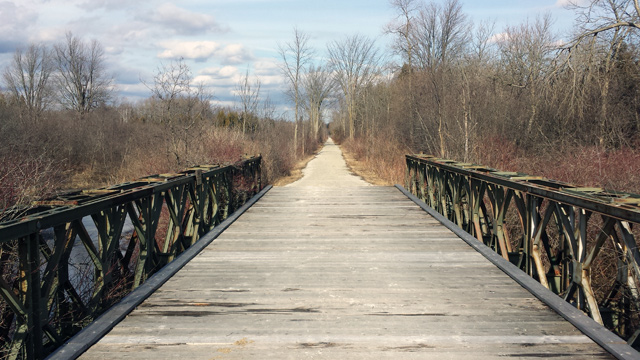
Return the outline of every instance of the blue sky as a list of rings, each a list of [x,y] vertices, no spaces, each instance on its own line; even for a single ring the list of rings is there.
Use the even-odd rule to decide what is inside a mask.
[[[139,79],[150,81],[154,72],[160,64],[182,57],[191,68],[196,81],[203,81],[214,94],[214,103],[233,107],[235,99],[233,91],[240,78],[248,70],[261,81],[263,95],[267,94],[284,110],[286,102],[281,95],[284,87],[278,66],[277,44],[291,40],[294,25],[309,35],[319,57],[323,56],[327,43],[357,33],[377,38],[380,48],[387,49],[390,39],[382,34],[383,27],[394,18],[394,11],[386,0],[190,0],[169,2],[162,0],[0,0],[0,69],[7,65],[15,48],[33,42],[55,43],[61,41],[67,31],[86,40],[97,39],[106,49],[109,69],[116,79],[116,89],[119,97],[132,101],[148,97],[150,92]],[[495,20],[497,34],[507,25],[515,25],[544,12],[550,12],[560,33],[571,28],[573,20],[572,12],[563,8],[564,0],[462,0],[464,11],[476,22],[486,19]]]

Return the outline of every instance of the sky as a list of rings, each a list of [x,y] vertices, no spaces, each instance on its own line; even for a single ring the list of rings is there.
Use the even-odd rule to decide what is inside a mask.
[[[319,61],[324,57],[327,44],[354,34],[361,34],[375,39],[381,50],[388,50],[391,38],[383,34],[383,27],[394,19],[395,12],[387,0],[187,0],[170,2],[165,0],[0,0],[0,69],[4,69],[10,61],[15,49],[33,43],[55,44],[61,42],[68,31],[85,41],[96,40],[105,48],[107,68],[114,78],[116,97],[122,101],[135,102],[150,96],[150,92],[143,82],[152,83],[153,74],[163,65],[182,57],[192,71],[195,82],[202,82],[213,95],[213,105],[231,106],[238,105],[234,92],[239,81],[248,71],[251,77],[260,79],[263,98],[267,95],[286,118],[287,101],[283,95],[285,86],[279,67],[278,45],[291,41],[294,27],[309,35],[310,43]],[[573,25],[573,12],[563,7],[568,0],[462,0],[464,12],[475,22],[486,20],[495,21],[497,34],[506,26],[513,26],[546,12],[552,14],[557,32],[566,33]]]

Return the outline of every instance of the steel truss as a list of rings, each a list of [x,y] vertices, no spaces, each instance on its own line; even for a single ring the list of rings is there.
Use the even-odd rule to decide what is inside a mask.
[[[134,181],[96,190],[71,192],[36,204],[13,220],[0,222],[0,295],[4,301],[0,321],[0,342],[4,343],[3,350],[6,358],[42,359],[125,295],[134,289],[192,245],[261,189],[261,157],[253,157],[230,166],[197,166],[179,173],[154,175]],[[72,261],[82,253],[86,258],[85,262]],[[122,231],[127,223],[132,231]]]
[[[407,155],[406,188],[420,199],[549,289],[586,313],[592,318],[627,339],[632,346],[638,346],[640,332],[638,324],[640,305],[638,297],[640,256],[635,238],[640,220],[640,195],[610,191],[598,188],[587,188],[520,173],[500,171],[475,164],[457,162],[424,155]]]

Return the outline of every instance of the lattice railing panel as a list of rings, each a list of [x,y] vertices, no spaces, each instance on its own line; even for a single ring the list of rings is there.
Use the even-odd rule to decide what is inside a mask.
[[[640,195],[612,191],[596,188],[586,188],[520,173],[499,171],[475,164],[462,163],[421,155],[407,156],[407,189],[433,208],[548,288],[637,347],[640,330],[640,305],[638,290],[640,283],[640,255],[637,247],[638,225],[640,221]]]
[[[0,293],[1,297],[0,336],[4,358],[43,358],[103,312],[192,245],[261,189],[261,157],[246,159],[232,166],[198,166],[180,173],[149,176],[138,180],[101,189],[68,193],[37,203],[31,208],[4,214],[4,218],[14,218],[0,223]]]

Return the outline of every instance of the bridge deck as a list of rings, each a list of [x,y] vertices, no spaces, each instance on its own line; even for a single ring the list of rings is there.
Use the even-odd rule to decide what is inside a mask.
[[[318,358],[335,359],[411,359],[415,358],[466,359],[514,357],[523,358],[557,357],[582,359],[611,357],[598,346],[525,290],[394,188],[366,186],[351,178],[351,186],[305,184],[273,189],[209,246],[86,353],[82,359],[105,358],[158,359],[162,358],[215,359],[275,358],[280,359]],[[319,177],[340,178],[321,169],[323,160],[340,152],[330,143],[310,169]]]

